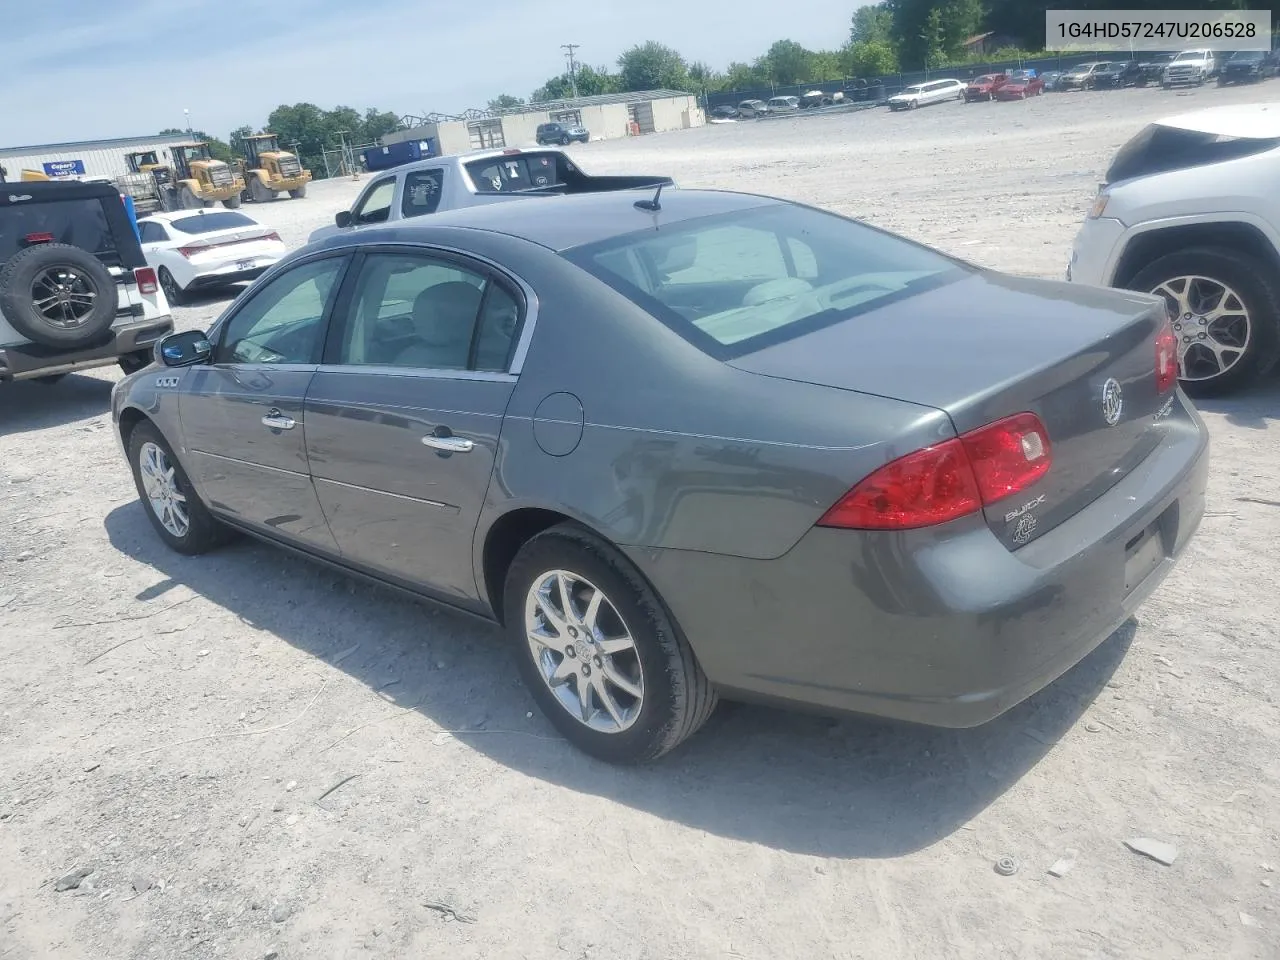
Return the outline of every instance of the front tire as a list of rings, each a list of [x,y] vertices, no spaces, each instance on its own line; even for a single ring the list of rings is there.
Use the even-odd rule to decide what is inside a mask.
[[[222,201],[224,207],[228,209],[238,209],[241,205],[241,195],[238,193]]]
[[[630,562],[616,550],[575,524],[560,524],[533,538],[520,549],[507,574],[504,591],[504,618],[524,681],[544,715],[566,739],[584,752],[611,763],[627,764],[651,761],[670,751],[698,730],[711,715],[717,700],[715,691],[657,594]]]
[[[182,187],[179,193],[179,207],[184,210],[199,209],[205,205],[203,201],[192,191],[186,187]]]
[[[157,533],[165,544],[177,552],[188,555],[205,553],[223,543],[228,537],[227,528],[214,519],[196,493],[171,448],[158,429],[150,421],[143,421],[135,426],[129,437],[128,448],[129,461],[143,508]]]
[[[1186,249],[1161,257],[1137,273],[1128,288],[1162,296],[1169,305],[1178,340],[1181,384],[1188,394],[1199,397],[1218,396],[1237,390],[1264,376],[1280,357],[1280,280],[1270,266],[1249,254],[1226,248],[1203,247]]]
[[[307,193],[306,183],[297,188],[290,190],[289,193],[291,199],[301,199],[306,197]]]

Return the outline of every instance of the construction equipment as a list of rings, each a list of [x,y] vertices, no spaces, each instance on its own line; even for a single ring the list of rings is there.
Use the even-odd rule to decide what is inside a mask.
[[[312,178],[311,170],[303,169],[298,156],[280,148],[277,135],[268,132],[245,137],[242,142],[244,158],[235,161],[236,174],[244,181],[242,199],[260,203],[275,199],[280,192],[288,192],[291,198],[303,198],[306,194],[306,185]]]
[[[168,199],[172,182],[171,171],[161,161],[156,150],[125,154],[125,160],[130,172],[115,178],[114,182],[121,192],[131,197],[137,214],[143,216],[169,209]]]
[[[220,201],[225,207],[233,209],[240,206],[241,196],[245,189],[245,182],[227,163],[213,158],[207,142],[192,142],[169,145],[172,167],[157,165],[149,170],[164,201],[166,209],[192,209],[213,204]]]

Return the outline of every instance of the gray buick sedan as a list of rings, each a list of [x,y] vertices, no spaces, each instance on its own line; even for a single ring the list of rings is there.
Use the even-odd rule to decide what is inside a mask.
[[[564,736],[591,755],[621,763],[657,758],[697,731],[721,696],[865,713],[944,726],[973,726],[995,717],[1069,669],[1124,621],[1167,573],[1201,520],[1207,469],[1207,432],[1177,386],[1176,347],[1162,301],[1143,295],[1000,275],[826,211],[727,191],[616,192],[516,201],[351,232],[306,246],[253,284],[208,331],[173,334],[156,347],[158,364],[121,381],[112,396],[115,421],[150,522],[172,549],[196,555],[240,530],[360,575],[502,623],[533,699]]]

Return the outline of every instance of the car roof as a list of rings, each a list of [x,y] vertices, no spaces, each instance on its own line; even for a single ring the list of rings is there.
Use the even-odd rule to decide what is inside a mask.
[[[1216,106],[1157,120],[1158,125],[1214,135],[1263,139],[1280,138],[1280,102]]]
[[[253,216],[241,210],[228,211],[211,208],[198,208],[173,211],[158,212],[137,219],[139,223],[150,221],[165,223],[169,223],[175,220],[215,213],[233,212],[245,217],[254,222],[258,222]]]
[[[654,188],[525,198],[456,209],[373,227],[379,239],[371,242],[387,242],[388,231],[397,239],[412,242],[417,234],[425,234],[439,227],[461,227],[492,232],[523,239],[559,252],[579,246],[605,241],[641,230],[649,230],[694,219],[787,203],[775,198],[727,191],[666,188],[660,196],[660,210],[656,212],[635,208],[636,201],[652,199]],[[359,229],[344,235],[358,244],[364,231]]]

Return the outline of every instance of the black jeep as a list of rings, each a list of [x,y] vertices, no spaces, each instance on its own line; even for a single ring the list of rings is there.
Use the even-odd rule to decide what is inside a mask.
[[[22,182],[8,182],[0,186],[0,381],[31,379],[52,383],[69,372],[118,363],[128,373],[150,364],[154,344],[173,330],[173,322],[153,269],[147,267],[136,229],[114,184],[97,182]]]

